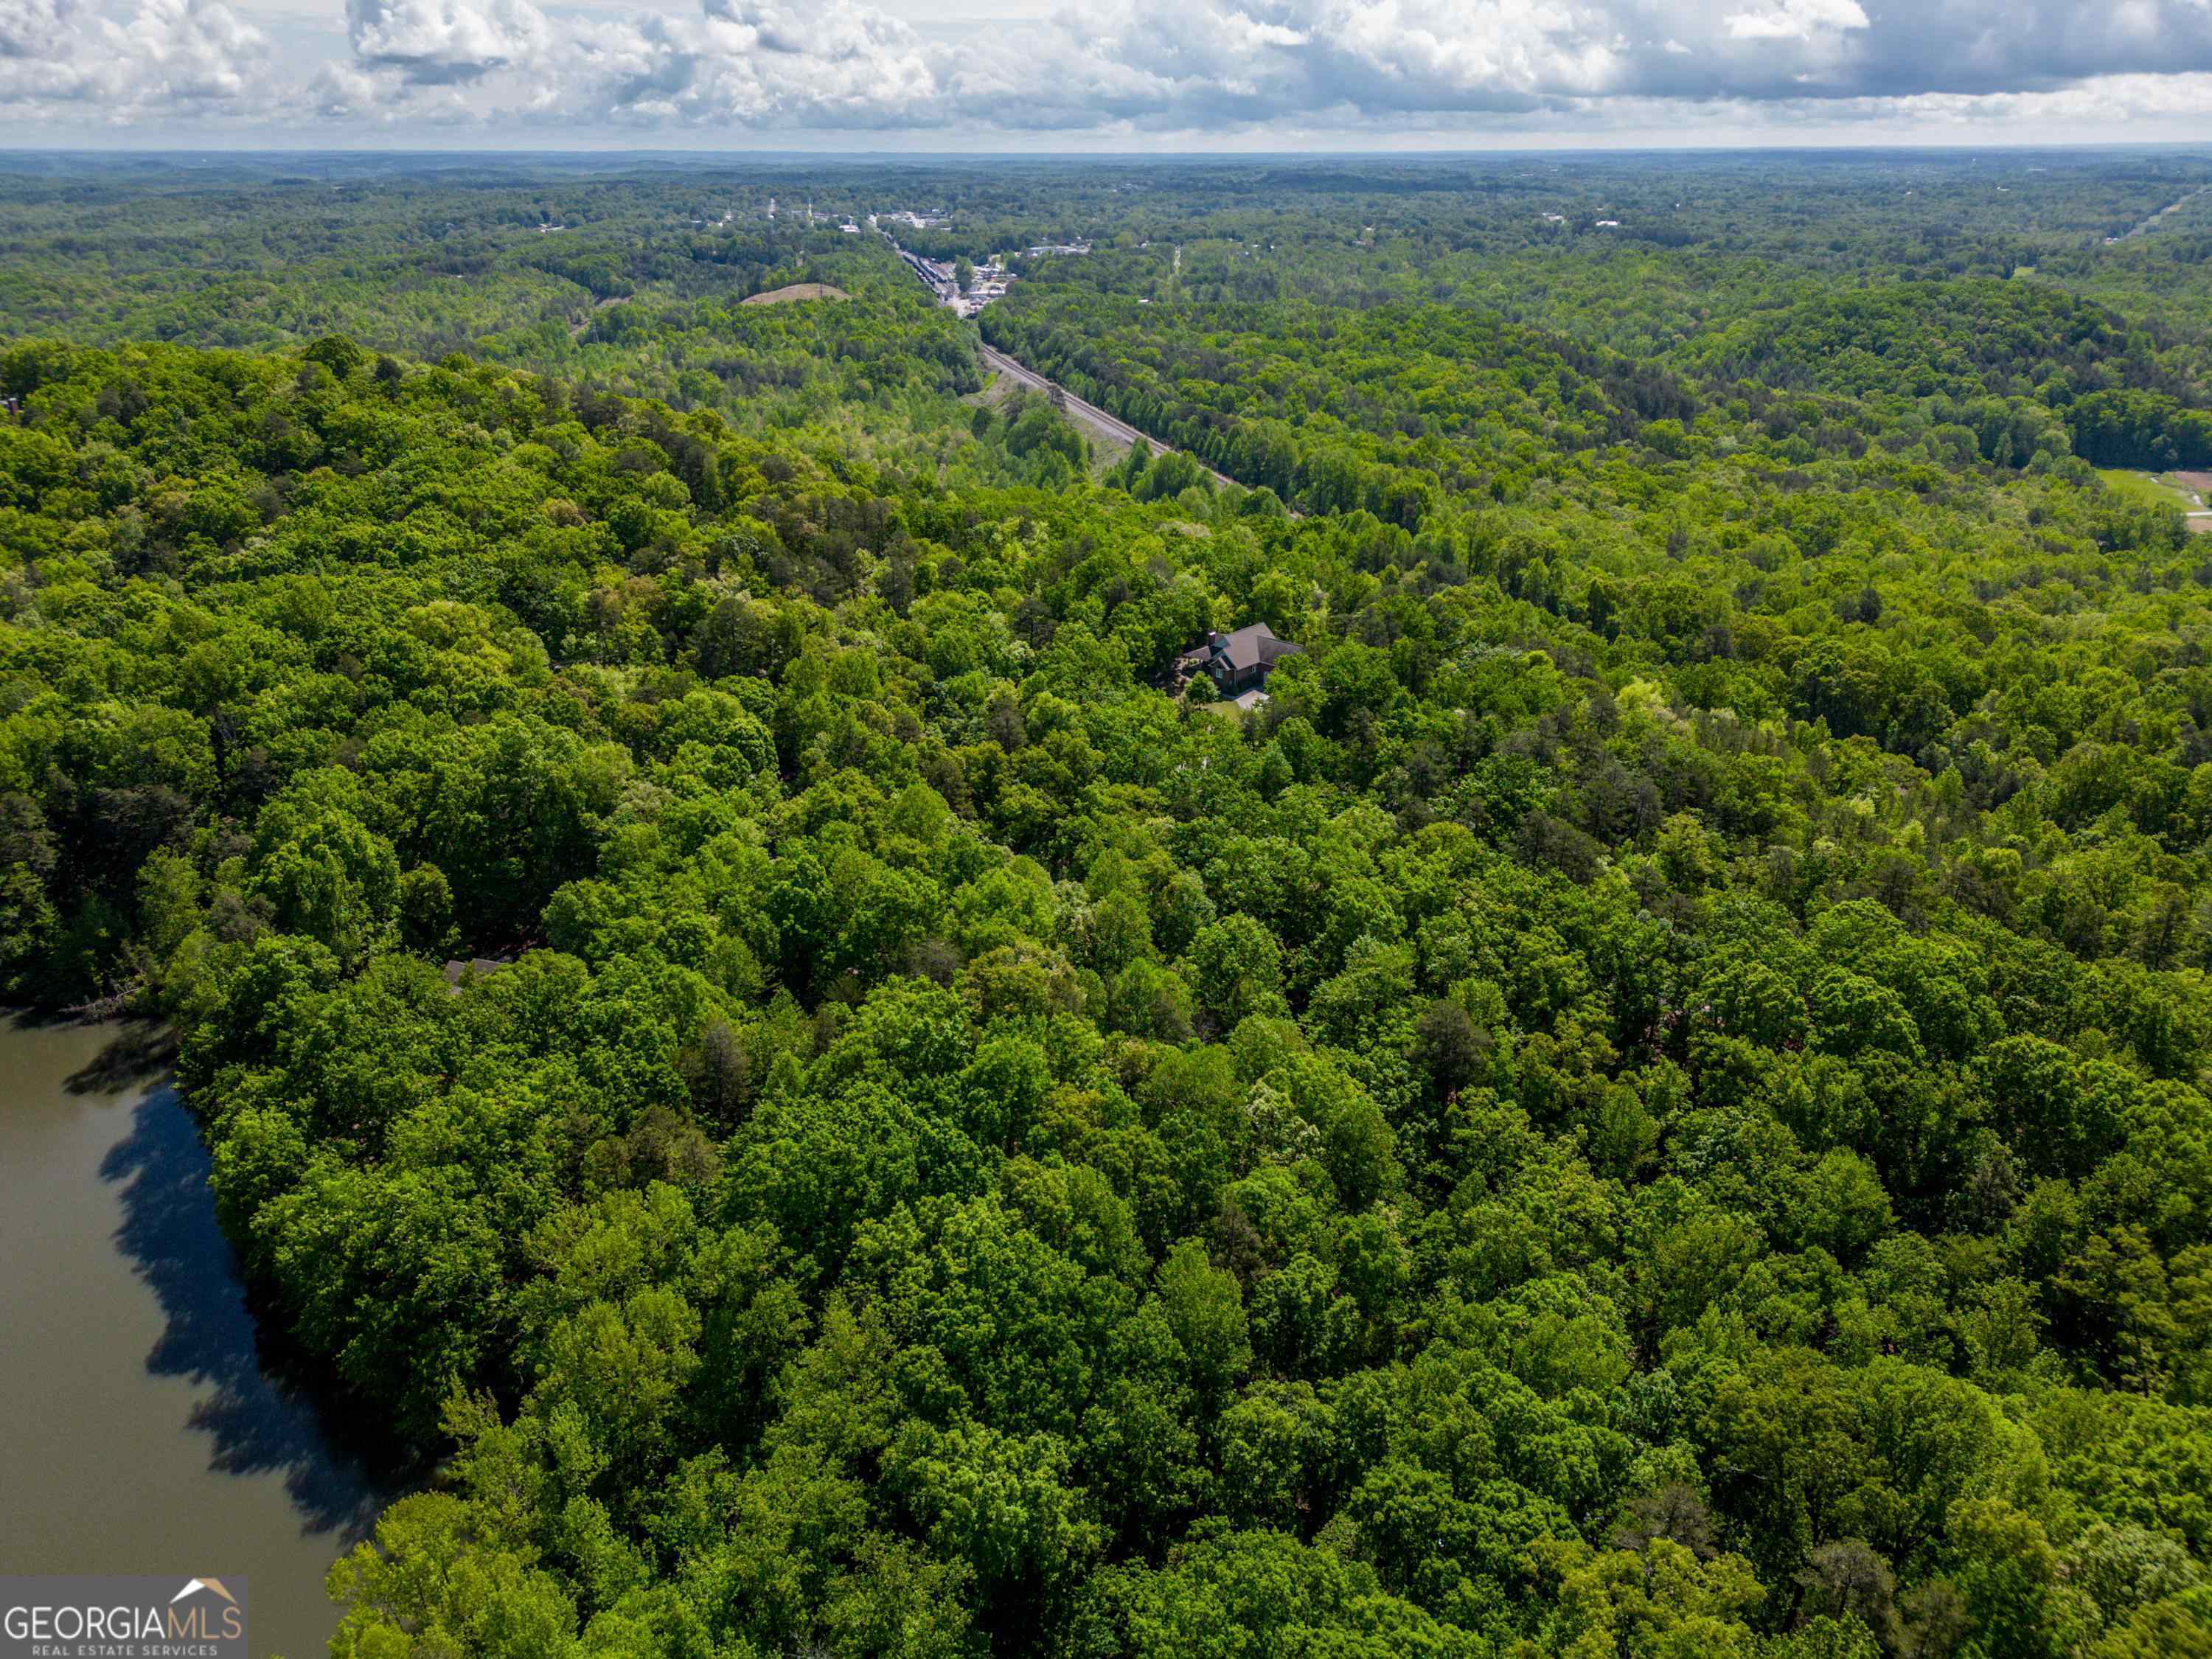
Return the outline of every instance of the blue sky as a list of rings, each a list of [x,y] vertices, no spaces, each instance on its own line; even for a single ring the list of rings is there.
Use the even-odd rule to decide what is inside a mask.
[[[15,143],[288,147],[1171,150],[1775,143],[2019,143],[2212,141],[2212,0],[1927,0],[1911,5],[1870,0],[1092,0],[1077,9],[1048,0],[700,0],[667,5],[502,0],[0,0],[0,99]]]

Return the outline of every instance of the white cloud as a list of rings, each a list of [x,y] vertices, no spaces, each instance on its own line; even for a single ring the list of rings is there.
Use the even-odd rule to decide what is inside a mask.
[[[225,5],[197,0],[149,0],[126,25],[107,25],[106,32],[133,97],[156,106],[172,102],[219,102],[242,98],[248,92],[253,70],[267,53],[267,40],[258,29],[243,21]]]
[[[668,39],[689,71],[682,96],[675,106],[685,119],[729,122],[772,128],[809,125],[865,127],[935,124],[945,116],[941,52],[926,45],[910,27],[866,5],[839,0],[805,5],[760,3],[760,0],[707,0],[703,26],[687,42],[672,31]]]
[[[85,89],[87,61],[80,48],[83,40],[67,0],[0,0],[0,102],[76,97]]]
[[[29,60],[49,56],[54,45],[68,33],[70,25],[64,0],[0,0],[0,59]]]
[[[0,0],[0,106],[15,110],[76,109],[112,125],[183,112],[202,115],[243,98],[268,50],[265,35],[216,0],[144,0],[136,12],[122,19],[111,18],[66,0]]]
[[[1871,26],[1866,14],[1856,0],[1771,0],[1770,4],[1730,15],[1724,21],[1728,34],[1737,40],[1808,40],[1823,32],[1866,29]]]
[[[433,85],[473,80],[495,70],[530,65],[540,60],[553,45],[556,33],[544,15],[528,0],[347,0],[348,35],[356,61],[371,69],[395,69],[408,81]]]

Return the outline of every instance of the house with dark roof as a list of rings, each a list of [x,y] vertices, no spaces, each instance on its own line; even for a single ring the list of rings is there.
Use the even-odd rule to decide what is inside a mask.
[[[1184,678],[1201,672],[1212,678],[1220,696],[1231,696],[1263,686],[1273,665],[1285,655],[1302,653],[1303,647],[1278,638],[1266,623],[1254,623],[1227,634],[1210,633],[1204,642],[1177,659],[1177,667]]]

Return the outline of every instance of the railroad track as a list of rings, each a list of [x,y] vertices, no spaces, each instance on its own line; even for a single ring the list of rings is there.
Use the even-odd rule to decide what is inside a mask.
[[[1060,405],[1071,419],[1115,441],[1133,446],[1140,439],[1157,452],[1168,448],[1130,424],[1030,369],[1009,355],[984,343],[978,346],[986,365],[1025,386],[1058,397]],[[1206,476],[1224,488],[1237,482],[1192,457]]]
[[[1053,397],[1058,405],[1075,423],[1132,447],[1140,440],[1157,453],[1182,453],[1220,488],[1238,483],[1187,452],[1177,451],[1027,367],[1012,356],[979,340],[978,347],[985,365],[1024,386]],[[921,283],[934,294],[939,290],[916,257],[886,236],[896,254]],[[1291,517],[1304,517],[1293,508]]]

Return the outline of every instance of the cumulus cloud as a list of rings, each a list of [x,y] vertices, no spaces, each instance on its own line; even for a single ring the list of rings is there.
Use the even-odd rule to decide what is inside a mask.
[[[0,0],[0,101],[78,96],[86,84],[86,59],[79,50],[82,36],[67,0]]]
[[[1863,30],[1870,27],[1869,17],[1856,0],[1769,0],[1771,3],[1726,15],[1723,23],[1729,35],[1740,40],[1809,40],[1821,31]]]
[[[1294,141],[1300,125],[1423,127],[1603,119],[1608,111],[1771,110],[1783,120],[1813,107],[1844,119],[1979,99],[2016,112],[2027,99],[2090,87],[2136,90],[2212,71],[2212,0],[2123,0],[2094,8],[2073,0],[1091,0],[1055,20],[996,21],[962,39],[921,33],[864,0],[697,0],[690,11],[543,8],[533,0],[343,0],[344,55],[258,84],[263,106],[301,123],[428,119],[551,127],[684,132],[994,129],[1009,132],[1274,131]],[[154,106],[234,101],[262,51],[257,33],[216,0],[145,0],[127,22],[77,10],[93,0],[0,0],[0,99],[77,100],[120,118]]]
[[[327,67],[316,82],[313,102],[325,112],[351,116],[452,118],[473,112],[544,124],[787,129],[927,125],[944,120],[942,61],[908,26],[854,0],[786,5],[766,0],[708,0],[690,17],[631,14],[552,17],[526,0],[348,0],[351,63]]]
[[[265,35],[216,0],[144,0],[136,12],[119,19],[92,11],[69,0],[0,0],[0,107],[35,111],[44,106],[76,106],[113,125],[179,113],[203,114],[244,99],[269,48]]]
[[[693,118],[767,125],[884,126],[942,120],[942,61],[908,26],[868,7],[837,0],[815,4],[771,4],[755,0],[705,0],[705,26],[691,48],[692,94],[684,112]]]
[[[60,0],[0,0],[0,59],[30,60],[46,57],[70,28],[67,9]]]
[[[357,63],[370,69],[392,69],[410,82],[434,85],[475,80],[495,70],[529,65],[544,58],[556,37],[546,16],[528,0],[348,0],[346,10],[349,43]]]

